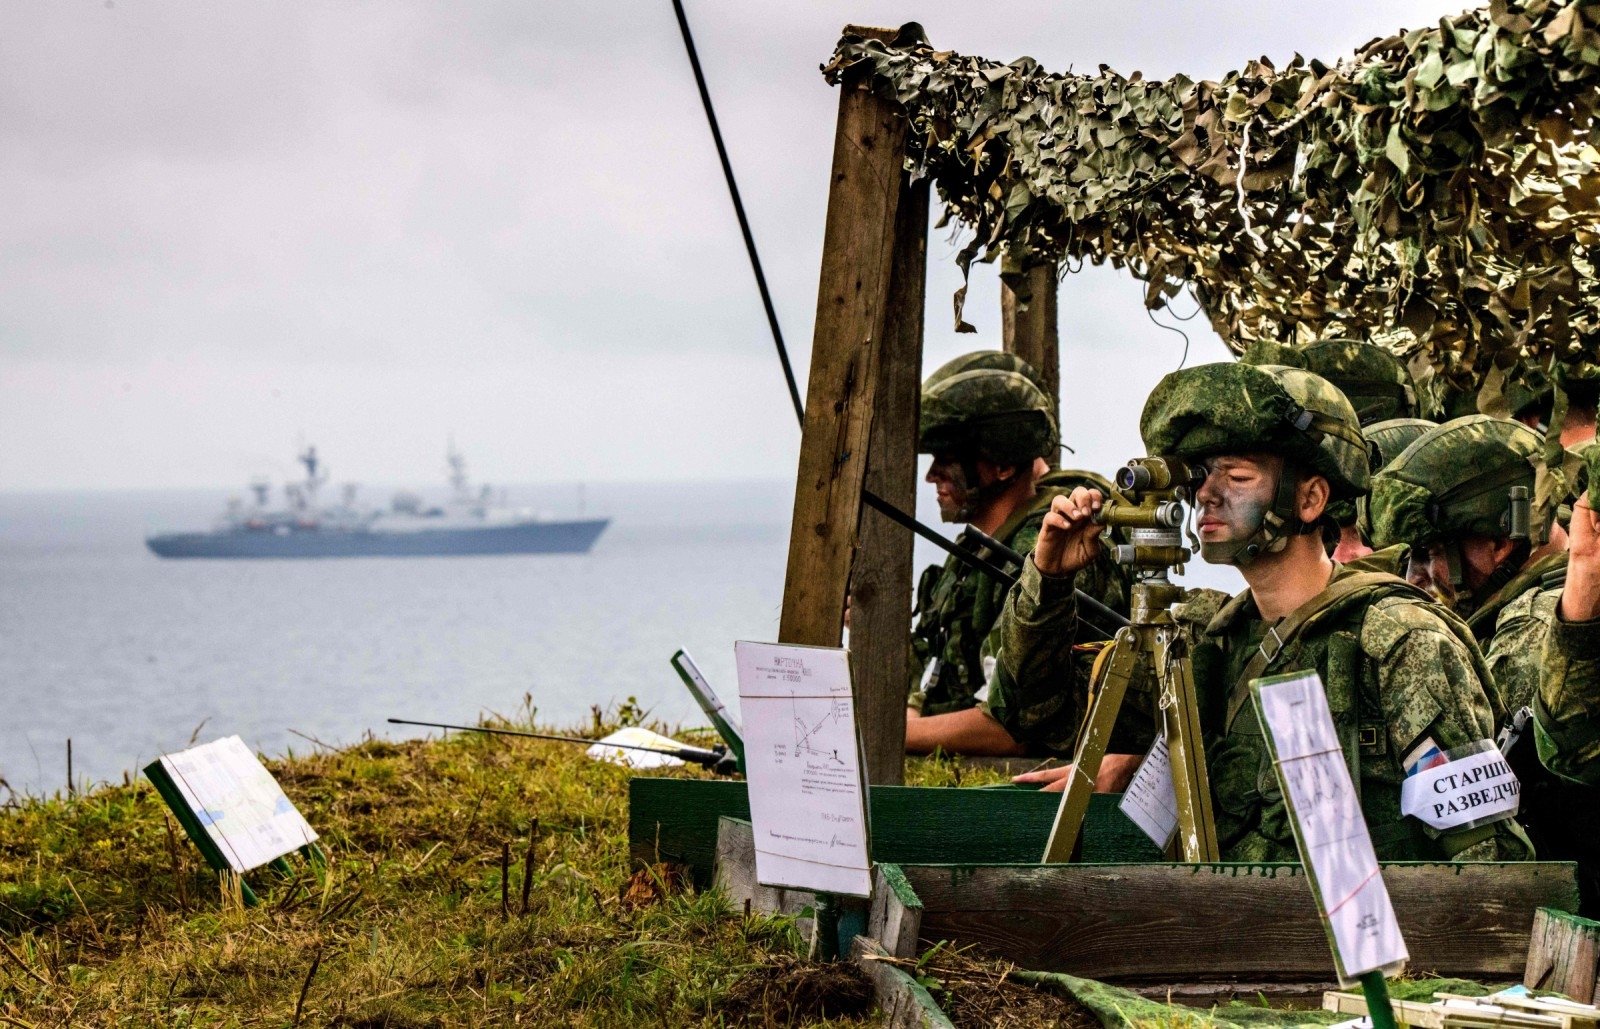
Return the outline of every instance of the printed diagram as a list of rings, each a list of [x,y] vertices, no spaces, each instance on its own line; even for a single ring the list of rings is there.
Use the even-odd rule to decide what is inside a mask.
[[[842,700],[823,698],[799,698],[791,695],[793,742],[793,753],[800,756],[831,761],[841,766],[847,764],[840,753],[840,746],[828,739],[842,725],[847,732],[851,729],[850,710]],[[818,718],[816,709],[820,706],[826,707]],[[809,701],[802,714],[802,699]]]

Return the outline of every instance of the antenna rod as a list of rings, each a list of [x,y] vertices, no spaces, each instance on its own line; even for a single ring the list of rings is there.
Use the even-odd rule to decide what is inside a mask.
[[[772,333],[787,385],[797,417],[803,423],[803,404],[746,214],[714,110],[683,5],[681,0],[672,0],[674,9],[737,218],[768,322]]]

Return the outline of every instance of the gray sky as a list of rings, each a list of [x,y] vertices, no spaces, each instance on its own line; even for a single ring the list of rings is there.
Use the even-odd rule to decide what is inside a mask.
[[[499,481],[792,477],[799,438],[669,3],[297,2],[259,5],[18,0],[0,7],[0,490],[235,485],[254,474],[287,472],[299,440],[316,442],[338,479],[425,484],[441,479],[445,437],[452,433],[482,478]],[[1104,4],[859,0],[776,4],[688,0],[689,14],[797,369],[807,368],[836,96],[817,73],[844,23],[922,22],[936,45],[1004,60],[1028,53],[1046,66],[1215,77],[1257,55],[1338,57],[1378,34],[1432,23],[1459,6],[1423,0],[1350,0],[1336,5],[1260,0],[1130,0]],[[1089,268],[1062,285],[1064,432],[1083,465],[1107,469],[1137,452],[1136,414],[1149,385],[1179,362],[1184,341],[1148,320],[1131,277]],[[926,367],[998,338],[998,287],[989,268],[975,275],[966,315],[983,334],[957,337],[949,328],[956,245],[939,232],[932,241]],[[1189,361],[1220,359],[1222,345],[1196,318]]]

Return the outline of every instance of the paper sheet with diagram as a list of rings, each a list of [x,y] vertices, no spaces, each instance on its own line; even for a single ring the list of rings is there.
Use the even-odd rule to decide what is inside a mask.
[[[1299,846],[1332,946],[1339,976],[1345,983],[1368,971],[1398,971],[1408,957],[1332,717],[1320,677],[1314,672],[1256,680],[1252,687]]]
[[[1158,847],[1165,849],[1172,841],[1179,825],[1178,808],[1166,739],[1164,735],[1158,735],[1125,791],[1118,808],[1145,833]]]
[[[870,863],[865,791],[851,688],[848,652],[839,648],[807,647],[740,641],[735,646],[744,734],[746,767],[759,882],[862,897],[870,894]]]
[[[315,841],[319,837],[286,796],[276,781],[238,736],[231,736],[159,759],[176,788],[234,872],[241,873],[257,868]]]

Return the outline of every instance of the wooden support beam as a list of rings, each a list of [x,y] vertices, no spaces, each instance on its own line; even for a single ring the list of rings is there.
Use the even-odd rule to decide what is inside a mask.
[[[1034,366],[1046,386],[1046,392],[1056,406],[1057,423],[1060,424],[1060,347],[1058,317],[1058,283],[1055,265],[1036,266],[1014,277],[1006,276],[1001,283],[1002,335],[1004,349],[1021,357]],[[1052,467],[1060,467],[1059,451],[1050,461]],[[1015,286],[1007,282],[1008,278],[1013,279]]]
[[[911,678],[909,635],[912,615],[913,538],[910,532],[875,511],[864,514],[850,584],[852,670],[856,711],[861,733],[868,782],[874,785],[901,785],[904,780],[906,700]],[[864,487],[905,512],[916,510],[916,440],[923,342],[929,185],[926,179],[914,184],[903,184],[897,212],[889,295]]]
[[[881,863],[876,866],[871,910],[868,921],[868,935],[880,943],[889,955],[898,958],[913,958],[917,957],[922,906],[898,865]]]
[[[881,946],[868,937],[857,937],[853,945],[852,958],[871,979],[885,1029],[954,1029],[954,1025],[942,1011],[931,995],[908,971],[897,966]]]
[[[889,103],[860,88],[841,90],[809,377],[779,639],[786,643],[837,647],[841,640],[845,599],[861,513],[861,498],[885,341],[906,129],[904,118]]]
[[[902,864],[906,876],[922,904],[921,934],[925,944],[945,938],[959,945],[977,944],[1026,968],[1122,982],[1280,981],[1322,980],[1329,976],[1333,961],[1308,883],[1299,865],[1054,865],[1021,867]],[[1524,970],[1535,910],[1541,906],[1570,911],[1578,906],[1574,865],[1558,862],[1384,865],[1383,875],[1415,969],[1443,976],[1495,981],[1517,976]]]
[[[1580,1003],[1594,1003],[1600,983],[1600,923],[1564,911],[1542,908],[1535,915],[1523,982],[1530,989],[1548,990],[1561,993]]]
[[[753,911],[766,914],[798,915],[806,909],[815,907],[816,896],[815,892],[792,888],[762,885],[757,881],[753,831],[750,822],[723,816],[719,821],[716,842],[716,857],[712,883],[721,890],[736,909],[748,903]]]

